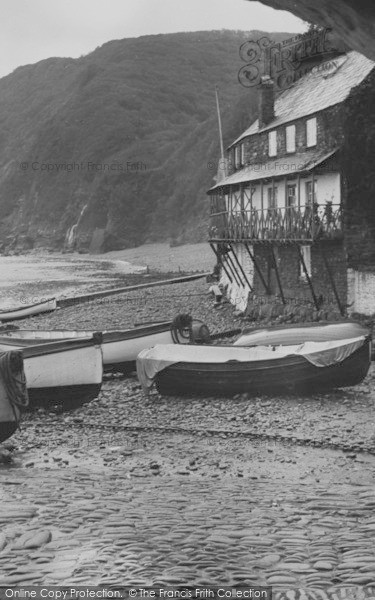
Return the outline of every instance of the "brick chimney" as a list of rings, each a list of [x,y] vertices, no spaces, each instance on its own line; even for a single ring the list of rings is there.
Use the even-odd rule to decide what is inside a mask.
[[[273,120],[275,116],[274,109],[274,83],[272,79],[267,75],[261,77],[261,82],[259,86],[258,108],[259,128],[261,128],[269,124]]]

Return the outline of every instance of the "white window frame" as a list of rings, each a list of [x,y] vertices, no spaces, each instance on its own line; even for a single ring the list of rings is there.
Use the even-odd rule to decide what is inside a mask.
[[[243,142],[240,147],[241,151],[240,154],[241,156],[240,161],[241,159],[241,164],[242,166],[245,165],[246,160],[245,159],[245,143]]]
[[[312,277],[312,273],[311,252],[311,245],[301,245],[300,247],[303,258],[306,266],[307,272],[310,278]],[[306,275],[303,268],[301,260],[299,263],[300,267],[299,275],[301,280],[307,281]]]
[[[235,147],[235,168],[239,168],[241,165],[241,158],[240,147],[241,146],[237,145]]]
[[[286,152],[289,153],[294,153],[296,150],[296,127],[295,125],[291,125],[286,127]]]
[[[296,207],[297,201],[297,185],[294,183],[290,184],[287,184],[287,208],[289,208]],[[290,198],[294,198],[294,200],[292,204],[290,202]],[[289,193],[293,190],[294,194]]]
[[[268,156],[271,157],[276,157],[277,155],[277,134],[276,130],[273,130],[268,133]]]
[[[312,147],[317,145],[317,119],[318,118],[314,117],[310,119],[307,119],[306,124],[306,146],[308,147]]]

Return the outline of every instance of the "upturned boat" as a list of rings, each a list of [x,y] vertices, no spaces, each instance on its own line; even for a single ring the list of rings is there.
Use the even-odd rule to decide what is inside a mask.
[[[137,358],[137,371],[139,380],[146,391],[155,383],[159,393],[166,395],[232,395],[240,393],[256,394],[261,393],[300,392],[309,394],[313,391],[338,387],[352,386],[361,382],[367,374],[370,364],[370,337],[363,335],[349,339],[323,342],[308,342],[299,345],[246,347],[224,346],[158,346],[142,351]]]
[[[8,321],[16,320],[35,315],[56,310],[57,306],[57,302],[55,298],[50,298],[37,303],[27,305],[23,305],[12,309],[6,309],[0,310],[0,322]]]
[[[89,337],[73,340],[63,340],[25,346],[20,349],[23,359],[26,382],[30,404],[60,404],[67,408],[72,407],[79,403],[87,402],[97,397],[101,388],[103,371],[101,343],[102,339],[100,334],[94,334]],[[0,351],[13,350],[15,345],[11,339],[7,340],[1,339]]]
[[[28,406],[28,398],[22,353],[19,351],[13,351],[9,352],[4,352],[0,353],[0,443],[4,441],[12,435],[18,427],[22,411]]]
[[[179,315],[172,321],[150,324],[130,329],[106,330],[102,332],[103,367],[105,371],[120,371],[127,372],[135,369],[137,354],[144,349],[159,344],[187,344],[193,342],[200,343],[209,341],[209,329],[199,320],[193,319],[188,315]],[[78,340],[92,336],[94,332],[85,330],[36,330],[19,329],[0,332],[0,351],[5,344],[9,349],[9,344],[15,349],[64,340]]]

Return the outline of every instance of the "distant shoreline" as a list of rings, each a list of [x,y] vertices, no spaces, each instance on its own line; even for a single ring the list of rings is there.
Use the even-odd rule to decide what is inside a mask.
[[[214,256],[208,244],[194,244],[172,247],[165,243],[153,244],[96,255],[88,254],[35,251],[24,254],[0,257],[2,276],[0,284],[0,308],[8,308],[36,302],[42,298],[51,297],[64,298],[143,282],[143,278],[153,277],[160,278],[164,274],[171,275],[184,273],[211,272],[214,265]],[[26,302],[27,298],[33,298],[32,302]]]

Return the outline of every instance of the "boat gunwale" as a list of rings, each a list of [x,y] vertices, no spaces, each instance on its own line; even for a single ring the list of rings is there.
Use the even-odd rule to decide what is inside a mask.
[[[52,341],[48,343],[37,344],[21,347],[15,347],[14,342],[9,340],[3,341],[3,339],[0,340],[1,344],[12,346],[12,350],[18,350],[21,352],[24,359],[59,353],[69,351],[96,346],[100,346],[101,342],[98,340],[98,336],[94,334],[91,337],[83,338],[62,340]]]
[[[126,341],[142,337],[150,336],[169,331],[172,327],[172,321],[164,321],[166,322],[152,324],[145,326],[136,327],[132,329],[113,329],[99,330],[98,333],[101,333],[103,338],[102,343],[106,343]],[[28,348],[31,345],[42,345],[51,342],[85,339],[84,337],[80,338],[69,337],[63,338],[38,338],[16,337],[19,331],[34,333],[39,331],[44,333],[62,333],[71,334],[83,332],[86,333],[88,337],[94,333],[94,330],[78,329],[67,329],[45,330],[26,329],[14,330],[0,332],[0,342],[11,340],[18,343],[27,345]]]
[[[52,302],[56,303],[57,301],[55,297],[46,300],[45,301],[27,305],[21,306],[16,308],[2,309],[0,311],[0,320],[1,320],[4,314],[10,314],[19,312],[47,304],[51,303]]]
[[[326,328],[327,326],[356,325],[369,335],[371,335],[369,328],[354,320],[344,320],[342,321],[329,321],[307,322],[293,323],[264,326],[257,326],[253,328],[249,327],[244,328],[239,338],[245,335],[249,335],[253,333],[258,333],[262,332],[266,333],[275,331],[278,332],[290,330],[301,329],[311,330],[313,329]]]

